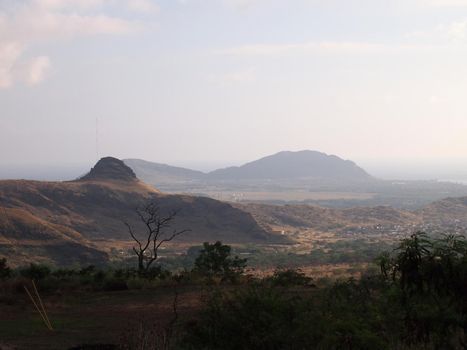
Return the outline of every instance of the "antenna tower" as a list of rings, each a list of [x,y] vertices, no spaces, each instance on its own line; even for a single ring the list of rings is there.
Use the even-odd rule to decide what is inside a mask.
[[[98,117],[96,117],[96,123],[95,128],[96,126],[95,133],[95,139],[96,145],[95,143],[96,149],[96,163],[99,159],[99,142],[98,135],[99,137],[98,126]]]

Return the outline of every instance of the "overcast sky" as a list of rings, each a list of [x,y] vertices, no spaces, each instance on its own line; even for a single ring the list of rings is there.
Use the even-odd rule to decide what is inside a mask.
[[[413,159],[454,161],[467,158],[467,0],[91,0],[0,0],[0,164],[61,163],[93,163],[98,156],[131,157],[176,164],[215,163],[237,163],[284,150],[312,149],[363,162],[376,159],[399,160]],[[99,145],[96,151],[96,119],[98,119]]]

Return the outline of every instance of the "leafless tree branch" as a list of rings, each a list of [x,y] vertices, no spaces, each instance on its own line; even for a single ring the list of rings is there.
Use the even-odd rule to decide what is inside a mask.
[[[167,215],[162,215],[159,207],[153,202],[149,202],[141,208],[136,208],[136,213],[139,219],[143,224],[146,230],[144,243],[139,239],[138,239],[131,226],[127,222],[123,222],[127,227],[131,237],[137,243],[137,247],[133,247],[133,250],[138,258],[138,269],[140,273],[147,272],[152,264],[159,258],[158,251],[163,244],[171,241],[176,237],[191,230],[174,230],[168,237],[166,231],[172,226],[178,211],[174,210]]]

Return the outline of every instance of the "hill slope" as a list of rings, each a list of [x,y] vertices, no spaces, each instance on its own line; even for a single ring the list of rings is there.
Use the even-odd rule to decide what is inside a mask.
[[[172,166],[165,164],[150,162],[138,159],[124,159],[124,163],[131,168],[139,179],[151,184],[160,184],[178,182],[187,182],[201,180],[205,178],[206,174],[202,172],[184,168]]]
[[[48,257],[54,262],[67,263],[93,261],[89,255],[99,260],[105,259],[105,254],[99,251],[98,239],[106,239],[129,240],[129,235],[121,220],[126,220],[138,230],[143,230],[134,209],[150,201],[156,201],[162,211],[179,210],[174,228],[181,229],[191,229],[191,232],[179,237],[181,241],[197,243],[205,241],[221,240],[225,242],[264,242],[275,238],[262,229],[250,215],[228,204],[207,198],[176,195],[165,195],[137,179],[132,170],[115,158],[103,158],[87,175],[75,181],[64,182],[14,181],[0,181],[0,218],[0,241],[4,245],[0,249],[0,254],[6,254],[9,246],[21,250],[28,250],[34,255],[44,258]],[[76,246],[76,254],[65,254],[63,244]],[[46,253],[42,251],[45,246],[50,247]],[[38,252],[30,247],[39,247]]]
[[[368,207],[359,207],[344,209],[327,208],[308,205],[285,205],[281,206],[277,205],[255,204],[237,204],[237,207],[251,213],[262,227],[275,228],[304,229],[310,229],[322,232],[337,232],[346,231],[349,227],[356,232],[360,231],[364,233],[363,227],[374,227],[380,225],[388,226],[403,225],[419,225],[423,219],[415,213],[386,206]]]
[[[270,230],[285,229],[291,232],[297,230],[311,230],[326,233],[350,233],[354,234],[365,233],[375,233],[388,232],[406,235],[413,233],[419,229],[431,233],[454,233],[467,234],[467,196],[458,198],[448,198],[434,202],[418,210],[412,211],[385,206],[365,207],[356,207],[344,209],[328,208],[309,205],[272,205],[251,203],[247,204],[235,204],[238,208],[251,213],[261,226]]]
[[[214,171],[208,174],[209,179],[227,180],[272,179],[302,179],[306,178],[315,179],[363,180],[370,178],[369,174],[355,164],[351,161],[342,159],[336,156],[314,151],[309,151],[289,152],[287,151],[268,156],[246,164],[239,167],[231,167]]]
[[[198,185],[202,188],[206,186],[215,185],[223,182],[236,183],[237,181],[246,182],[250,181],[279,180],[293,181],[298,180],[306,180],[311,181],[315,180],[342,181],[346,182],[359,181],[371,179],[371,176],[353,162],[348,160],[344,160],[336,156],[314,151],[305,151],[293,152],[285,151],[250,162],[241,166],[215,170],[208,173],[157,163],[136,159],[124,159],[125,164],[132,168],[138,177],[147,183],[159,187],[171,190],[178,189],[192,189]]]
[[[446,226],[462,226],[467,227],[467,197],[460,197],[456,198],[448,198],[434,202],[424,207],[417,212],[422,217],[424,221],[433,225]]]

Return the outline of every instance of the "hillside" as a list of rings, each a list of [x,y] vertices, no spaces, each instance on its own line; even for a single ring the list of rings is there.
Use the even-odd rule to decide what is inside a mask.
[[[424,221],[433,225],[444,226],[467,226],[467,197],[459,197],[457,198],[448,198],[438,201],[436,201],[424,207],[417,212],[422,217]]]
[[[364,180],[370,178],[370,175],[351,161],[342,159],[336,156],[314,151],[309,151],[289,152],[287,151],[268,156],[246,164],[239,167],[232,167],[216,170],[208,174],[208,178],[219,180],[232,180],[287,179],[326,179],[357,180]]]
[[[191,181],[203,180],[206,174],[202,172],[184,168],[172,166],[165,164],[150,162],[138,159],[124,159],[124,163],[133,170],[138,178],[145,182],[153,184],[158,183],[167,183]]]
[[[41,262],[48,263],[53,262],[60,265],[83,264],[103,264],[108,258],[107,253],[95,248],[90,241],[86,239],[77,231],[69,227],[51,222],[25,209],[0,207],[0,256],[6,256],[12,265],[24,265],[31,262]]]
[[[192,191],[204,193],[207,188],[228,185],[236,188],[240,185],[252,185],[256,186],[263,181],[292,184],[300,180],[302,184],[321,184],[323,182],[341,186],[346,184],[362,182],[373,178],[361,168],[351,161],[342,159],[336,156],[313,151],[290,152],[286,151],[269,156],[238,166],[218,169],[208,173],[157,163],[136,159],[125,159],[124,161],[136,174],[138,178],[158,188],[176,192]]]
[[[174,228],[192,230],[180,237],[180,241],[198,243],[205,241],[221,240],[228,243],[241,242],[262,242],[273,241],[277,238],[260,228],[251,215],[233,207],[229,204],[207,198],[177,195],[166,195],[138,180],[132,170],[115,158],[102,158],[87,175],[75,181],[66,182],[12,181],[0,181],[0,226],[1,253],[16,258],[15,253],[9,253],[13,247],[37,258],[49,258],[53,261],[63,263],[101,261],[106,257],[99,249],[99,240],[129,240],[129,235],[121,220],[126,220],[137,229],[142,229],[134,209],[149,201],[156,201],[164,213],[173,210],[179,210]],[[71,245],[77,248],[72,255],[62,247]]]
[[[256,220],[263,226],[271,229],[284,228],[291,230],[298,229],[313,230],[323,232],[339,232],[349,230],[359,229],[363,232],[362,227],[408,225],[419,225],[423,219],[415,213],[384,206],[372,207],[358,207],[346,209],[325,208],[316,206],[304,205],[286,205],[280,206],[276,205],[254,204],[237,204],[236,206],[241,209],[251,213]]]
[[[356,207],[343,209],[327,208],[309,205],[272,205],[251,203],[247,204],[234,204],[240,209],[252,214],[259,224],[269,230],[284,230],[289,232],[304,231],[310,230],[314,232],[340,234],[385,233],[403,235],[407,235],[419,230],[435,233],[454,233],[467,234],[467,197],[441,199],[415,211],[399,209],[387,206],[363,207]]]

